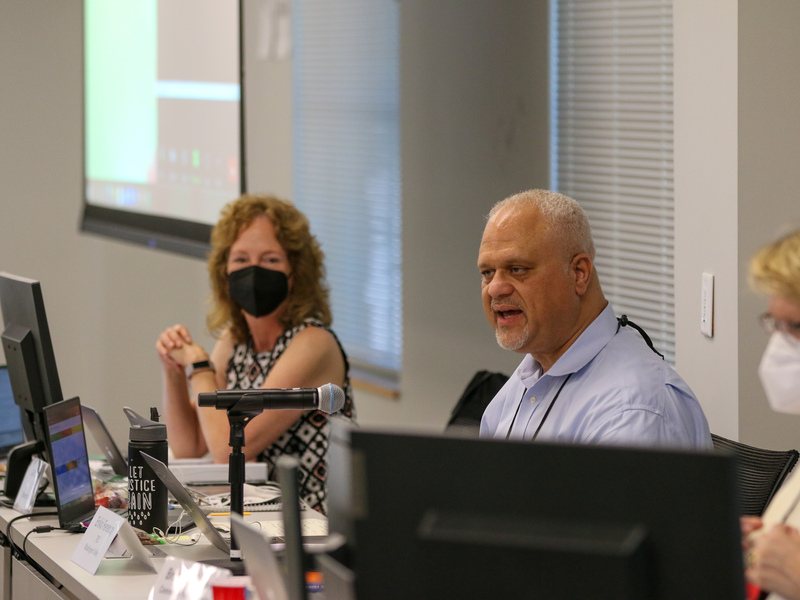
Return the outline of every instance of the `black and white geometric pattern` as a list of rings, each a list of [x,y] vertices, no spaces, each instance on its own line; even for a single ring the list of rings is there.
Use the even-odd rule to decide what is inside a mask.
[[[275,442],[262,453],[261,460],[268,463],[269,479],[276,479],[275,463],[281,455],[295,456],[299,461],[300,496],[313,508],[326,514],[326,496],[327,454],[329,429],[327,415],[320,411],[306,412]],[[271,351],[256,354],[251,340],[236,346],[229,362],[226,375],[228,389],[256,389],[261,387],[266,376],[297,333],[310,326],[323,328],[333,334],[341,350],[345,363],[345,405],[339,414],[350,419],[356,419],[349,376],[349,365],[346,355],[333,331],[316,319],[307,319],[304,323],[283,333]]]

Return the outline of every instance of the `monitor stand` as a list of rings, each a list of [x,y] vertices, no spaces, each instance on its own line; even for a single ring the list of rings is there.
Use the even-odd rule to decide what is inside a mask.
[[[18,445],[13,448],[9,454],[7,462],[7,468],[4,487],[4,495],[11,500],[15,499],[26,473],[33,456],[41,456],[44,450],[44,445],[38,441],[29,441]]]

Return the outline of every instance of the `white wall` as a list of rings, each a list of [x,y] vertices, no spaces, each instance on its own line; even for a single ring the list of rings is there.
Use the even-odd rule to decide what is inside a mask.
[[[244,38],[245,42],[244,73],[244,103],[247,114],[247,128],[245,134],[247,151],[246,162],[246,183],[248,191],[270,193],[283,198],[293,198],[292,87],[292,62],[290,58],[280,58],[266,52],[270,31],[263,1],[244,2]]]
[[[537,0],[437,0],[403,0],[402,8],[403,225],[405,308],[402,398],[392,401],[356,390],[360,421],[367,424],[439,429],[470,377],[480,367],[511,371],[519,358],[498,348],[482,313],[475,264],[484,215],[495,200],[530,186],[547,186],[547,3]],[[157,335],[168,325],[183,321],[208,345],[212,341],[203,334],[207,280],[203,262],[79,232],[82,177],[82,129],[81,0],[0,0],[0,269],[41,280],[64,394],[100,409],[117,440],[127,440],[127,424],[120,407],[127,405],[146,414],[147,407],[161,403],[160,366],[153,347]],[[249,189],[291,197],[291,61],[266,61],[256,57],[258,0],[247,1],[246,83]]]
[[[757,377],[757,366],[767,339],[757,324],[757,316],[765,310],[765,301],[749,290],[746,278],[748,261],[757,248],[773,239],[786,224],[800,225],[800,203],[796,194],[800,186],[800,172],[796,165],[800,150],[800,125],[796,108],[800,99],[800,47],[796,35],[800,21],[800,4],[793,0],[777,0],[766,3],[758,0],[675,0],[675,144],[676,312],[677,368],[698,394],[714,432],[754,445],[771,448],[800,447],[800,418],[776,414],[770,410]],[[699,334],[700,277],[703,270],[715,274],[715,336],[710,340]]]
[[[726,0],[675,0],[673,4],[674,28],[674,123],[676,368],[695,392],[707,415],[712,431],[730,438],[738,439],[738,381],[737,377],[738,315],[738,280],[737,103],[737,3]],[[714,339],[705,338],[700,332],[700,284],[703,271],[715,274]]]

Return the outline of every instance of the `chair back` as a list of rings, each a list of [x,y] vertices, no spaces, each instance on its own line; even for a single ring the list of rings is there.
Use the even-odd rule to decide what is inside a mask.
[[[766,507],[798,460],[799,453],[795,449],[780,451],[757,448],[713,434],[712,439],[715,451],[732,453],[736,455],[738,459],[737,471],[740,489],[742,515],[762,515]]]
[[[468,384],[459,400],[453,409],[445,430],[448,434],[455,434],[465,437],[478,437],[481,420],[484,410],[508,379],[506,374],[483,370],[477,372]]]

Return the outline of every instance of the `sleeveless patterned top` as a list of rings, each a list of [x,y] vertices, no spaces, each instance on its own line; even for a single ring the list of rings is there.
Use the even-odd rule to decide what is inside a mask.
[[[276,480],[276,460],[283,455],[291,455],[299,460],[300,497],[311,507],[326,514],[326,494],[327,456],[329,429],[327,413],[316,411],[304,411],[301,417],[276,441],[262,452],[260,459],[268,464],[269,479]],[[309,318],[300,325],[284,332],[279,338],[271,351],[256,353],[251,339],[235,346],[226,371],[227,389],[256,389],[261,387],[267,375],[295,336],[308,326],[323,328],[334,335],[345,362],[345,376],[343,389],[346,397],[345,405],[339,414],[348,419],[355,420],[355,411],[349,376],[349,362],[340,342],[333,331],[317,319]]]

